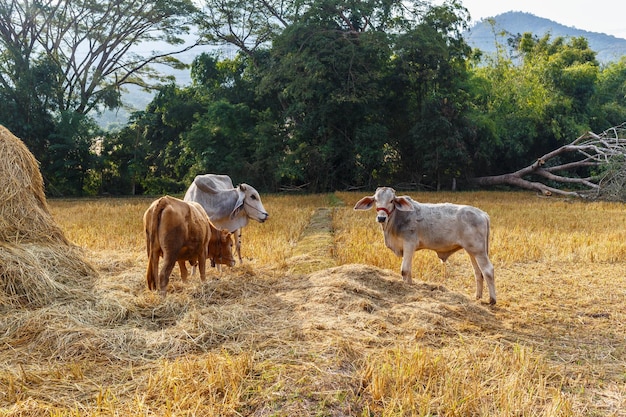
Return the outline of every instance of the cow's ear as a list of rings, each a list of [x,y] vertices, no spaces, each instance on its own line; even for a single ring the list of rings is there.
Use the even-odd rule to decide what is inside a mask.
[[[355,210],[366,210],[370,209],[373,205],[375,201],[374,197],[372,196],[366,196],[368,197],[364,197],[355,204],[354,209]]]
[[[411,198],[407,196],[402,196],[394,198],[394,205],[398,210],[403,211],[414,211],[415,207],[412,202]]]

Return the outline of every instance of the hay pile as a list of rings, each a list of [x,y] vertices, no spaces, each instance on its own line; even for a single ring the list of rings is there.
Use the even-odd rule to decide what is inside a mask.
[[[467,296],[448,290],[442,286],[419,281],[410,286],[405,285],[395,272],[359,264],[348,264],[311,273],[306,279],[306,284],[277,294],[285,304],[293,306],[292,320],[301,324],[303,332],[315,340],[321,341],[326,337],[348,339],[352,345],[366,345],[404,342],[413,343],[418,340],[426,344],[439,345],[442,334],[455,335],[461,330],[480,333],[483,328],[496,329],[498,325],[491,312]]]
[[[96,275],[95,270],[83,258],[79,249],[70,244],[60,228],[49,213],[45,197],[43,180],[36,160],[20,139],[16,137],[4,127],[0,125],[0,309],[5,309],[17,307],[37,308],[67,298],[76,298],[76,292],[82,292],[92,287]]]

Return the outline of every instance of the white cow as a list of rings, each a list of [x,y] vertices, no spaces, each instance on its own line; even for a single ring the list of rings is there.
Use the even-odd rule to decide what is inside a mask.
[[[194,201],[200,204],[205,210],[211,221],[217,228],[227,230],[236,236],[235,245],[240,264],[242,262],[241,251],[241,229],[247,225],[250,218],[263,223],[269,216],[262,204],[259,194],[252,186],[244,184],[234,187],[231,179],[228,175],[206,174],[204,175],[197,175],[185,194],[184,201]]]
[[[375,203],[377,214],[377,221],[381,224],[386,245],[398,256],[402,256],[401,274],[405,282],[412,283],[411,275],[412,261],[415,250],[430,249],[435,251],[443,263],[451,255],[461,249],[465,249],[473,265],[476,282],[476,299],[481,299],[483,290],[483,278],[487,282],[491,304],[496,304],[494,269],[488,255],[489,243],[490,220],[488,214],[481,210],[472,206],[451,204],[429,204],[419,203],[406,196],[396,196],[395,189],[388,187],[379,187],[373,196],[364,197],[356,203],[354,210],[369,210]]]

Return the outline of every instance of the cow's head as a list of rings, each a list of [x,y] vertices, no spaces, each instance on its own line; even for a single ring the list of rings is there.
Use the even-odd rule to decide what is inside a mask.
[[[410,197],[406,196],[397,197],[393,188],[387,187],[379,187],[373,196],[364,197],[356,203],[354,210],[369,210],[375,203],[377,215],[376,219],[380,223],[385,223],[396,209],[402,211],[413,211],[415,208]]]
[[[231,267],[235,265],[236,261],[233,255],[233,241],[231,235],[233,234],[225,230],[218,230],[217,233],[212,233],[208,250],[212,266],[219,264],[227,265]]]
[[[238,199],[231,217],[235,217],[242,209],[245,212],[247,217],[262,223],[270,216],[266,211],[261,201],[260,195],[253,187],[246,184],[241,184],[237,187],[238,195]]]

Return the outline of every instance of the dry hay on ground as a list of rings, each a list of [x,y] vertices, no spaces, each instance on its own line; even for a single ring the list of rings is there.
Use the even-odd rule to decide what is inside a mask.
[[[346,389],[356,382],[352,363],[363,361],[374,350],[405,342],[411,344],[418,340],[435,346],[441,343],[440,336],[468,328],[497,327],[490,310],[461,295],[439,286],[422,283],[407,287],[393,272],[363,265],[346,265],[324,269],[322,260],[332,256],[328,230],[316,226],[302,236],[300,249],[286,265],[287,270],[247,265],[227,270],[221,275],[211,274],[204,284],[196,278],[183,285],[176,271],[170,282],[171,288],[165,300],[145,288],[145,254],[118,263],[114,254],[93,254],[100,279],[73,246],[40,241],[28,230],[21,231],[21,236],[31,236],[29,243],[0,243],[3,286],[0,300],[4,315],[0,319],[1,350],[0,407],[12,407],[17,412],[70,409],[95,407],[104,390],[119,399],[118,407],[133,407],[134,397],[160,372],[166,361],[186,360],[229,352],[242,354],[261,368],[270,363],[295,383],[282,389],[285,402],[304,387],[308,378],[300,378],[303,372],[314,378],[321,392]],[[328,211],[318,210],[313,217],[326,225],[331,219]],[[47,215],[45,199],[40,197],[41,212]],[[307,258],[306,267],[294,267],[303,257]],[[42,224],[52,229],[57,227],[50,219]],[[263,409],[264,405],[252,402],[251,408]],[[258,387],[276,394],[273,387]],[[296,402],[286,407],[300,407]]]
[[[92,253],[100,277],[86,296],[32,311],[9,311],[0,321],[0,394],[0,411],[5,406],[9,415],[52,414],[82,410],[84,415],[142,415],[187,414],[196,409],[198,415],[357,415],[363,404],[376,405],[376,392],[407,397],[413,394],[412,388],[430,385],[428,378],[405,380],[397,373],[418,353],[428,359],[435,370],[445,367],[446,381],[463,380],[446,391],[453,397],[455,391],[476,394],[486,407],[529,401],[521,413],[541,415],[577,415],[549,413],[550,399],[570,394],[579,410],[588,406],[590,398],[600,396],[607,405],[594,404],[594,409],[619,410],[624,397],[622,386],[594,386],[594,373],[612,371],[599,356],[608,351],[600,345],[621,346],[622,333],[607,339],[608,332],[590,325],[622,317],[599,304],[589,314],[579,298],[575,303],[574,320],[557,320],[567,297],[555,294],[573,272],[541,264],[531,271],[527,264],[500,270],[499,288],[506,295],[494,308],[472,300],[473,283],[464,271],[463,277],[443,280],[448,288],[466,288],[457,292],[431,282],[403,283],[397,272],[359,264],[324,267],[333,250],[322,227],[312,227],[302,235],[293,257],[279,266],[263,266],[250,262],[218,274],[210,270],[204,284],[196,276],[183,285],[177,271],[173,274],[166,300],[145,289],[145,252],[115,251]],[[511,294],[527,294],[513,286],[526,287],[529,277],[539,277],[543,288],[521,304]],[[331,219],[327,210],[317,210],[312,217],[324,225]],[[622,371],[621,352],[609,351],[617,373]],[[502,395],[514,395],[513,401],[493,399],[500,386]],[[579,337],[599,330],[591,345]],[[554,373],[543,361],[544,356],[562,372]],[[585,360],[592,365],[592,371],[583,370]],[[561,367],[562,353],[571,354]],[[620,380],[605,373],[606,381]],[[599,274],[608,276],[612,265]],[[510,361],[527,360],[520,365]]]
[[[297,287],[277,294],[294,309],[295,316],[305,332],[315,334],[312,338],[317,340],[338,337],[352,340],[357,343],[376,344],[396,343],[402,340],[410,343],[418,339],[437,345],[441,334],[454,334],[470,325],[478,330],[483,327],[498,328],[497,323],[489,309],[458,293],[449,291],[444,287],[423,282],[408,286],[398,279],[398,275],[390,271],[359,264],[349,264],[315,272],[309,275],[303,283]]]
[[[46,203],[43,180],[36,160],[20,139],[16,137],[4,127],[0,125],[0,308],[4,310],[19,306],[29,308],[40,307],[69,298],[89,298],[87,291],[91,288],[96,276],[95,270],[83,259],[81,250],[70,244],[50,214]]]
[[[470,323],[476,327],[498,327],[489,309],[440,286],[423,283],[407,287],[390,271],[362,265],[345,265],[312,273],[287,275],[277,270],[246,266],[229,269],[221,275],[210,273],[205,283],[196,278],[182,284],[177,273],[172,276],[171,289],[165,299],[147,290],[143,278],[143,265],[121,265],[116,269],[109,266],[96,287],[94,296],[64,304],[59,303],[33,311],[13,311],[0,321],[3,346],[12,346],[0,354],[0,363],[4,363],[4,377],[0,378],[0,391],[9,392],[0,406],[5,407],[20,400],[34,399],[70,409],[76,401],[90,403],[106,388],[125,402],[124,394],[132,395],[163,365],[162,360],[190,359],[211,352],[254,352],[255,363],[269,361],[292,372],[320,373],[318,368],[331,369],[318,375],[320,383],[338,390],[337,383],[350,384],[354,377],[339,369],[345,361],[362,361],[373,349],[420,340],[426,344],[439,345],[442,334],[453,334]],[[64,379],[63,364],[71,364],[81,376],[73,378],[71,386]]]

